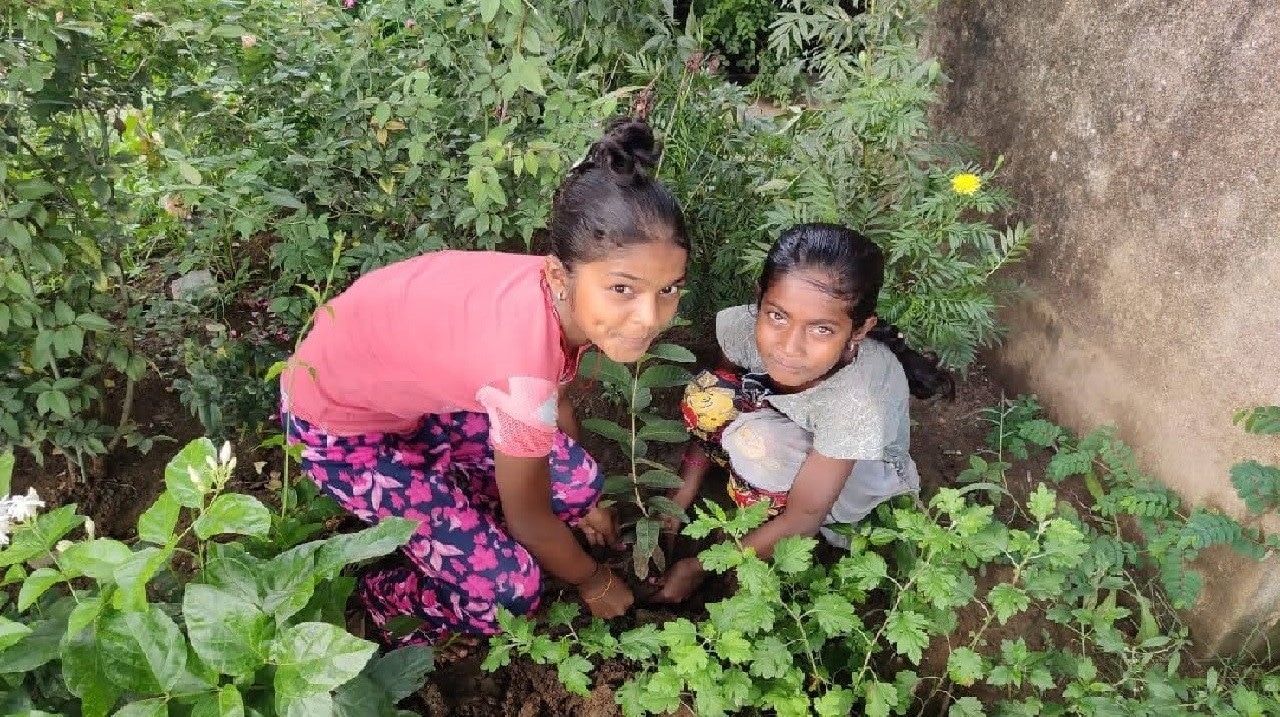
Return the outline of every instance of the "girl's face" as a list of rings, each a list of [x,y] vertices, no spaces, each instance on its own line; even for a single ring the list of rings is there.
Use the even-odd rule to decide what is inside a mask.
[[[768,374],[777,387],[790,391],[802,391],[812,386],[855,355],[856,345],[877,322],[872,316],[861,327],[855,327],[849,312],[849,302],[832,296],[821,288],[830,282],[829,274],[821,271],[800,269],[781,275],[765,292],[761,298],[756,323],[756,342]]]
[[[556,302],[565,336],[572,345],[593,344],[612,360],[625,363],[640,359],[663,329],[670,324],[678,308],[679,296],[685,277],[687,251],[670,241],[658,240],[616,248],[604,259],[578,264],[570,275],[561,262],[553,257],[548,257],[547,276],[554,297],[563,293],[565,298]]]

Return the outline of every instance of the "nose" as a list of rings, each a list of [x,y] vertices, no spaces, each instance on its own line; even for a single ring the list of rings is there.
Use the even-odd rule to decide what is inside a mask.
[[[645,334],[652,334],[658,323],[659,310],[656,296],[644,296],[635,302],[632,318],[634,324],[643,327]]]
[[[803,356],[803,331],[796,328],[788,328],[782,338],[781,346],[783,355],[790,358],[797,358]]]

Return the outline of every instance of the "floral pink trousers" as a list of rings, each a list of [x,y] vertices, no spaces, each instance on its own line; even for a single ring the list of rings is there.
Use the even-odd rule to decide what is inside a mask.
[[[464,412],[427,416],[414,435],[380,434],[340,437],[327,434],[298,417],[286,415],[285,426],[289,442],[302,444],[302,468],[324,493],[370,524],[390,515],[421,521],[414,535],[402,550],[410,562],[396,567],[369,568],[361,577],[357,593],[388,644],[438,643],[451,634],[487,635],[496,632],[498,607],[525,616],[537,608],[542,580],[540,568],[528,551],[508,534],[502,515],[495,478],[487,415]],[[553,513],[573,526],[598,502],[603,480],[594,461],[579,444],[560,432],[549,455]],[[422,623],[407,635],[395,636],[387,624],[399,615],[415,618]]]

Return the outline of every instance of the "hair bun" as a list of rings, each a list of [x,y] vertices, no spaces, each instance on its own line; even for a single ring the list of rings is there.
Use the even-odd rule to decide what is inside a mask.
[[[646,172],[656,165],[660,153],[652,130],[645,120],[621,116],[611,119],[606,125],[603,136],[593,144],[588,153],[588,159],[591,164],[607,171],[617,185],[629,186],[646,176]]]

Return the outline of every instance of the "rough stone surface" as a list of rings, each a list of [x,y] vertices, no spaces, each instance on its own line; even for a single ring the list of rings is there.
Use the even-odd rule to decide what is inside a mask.
[[[988,161],[1005,154],[1003,181],[1021,202],[1016,216],[1036,228],[1034,256],[1019,270],[1031,290],[1004,311],[1011,335],[991,360],[1015,385],[1038,393],[1055,418],[1079,430],[1113,422],[1139,450],[1146,467],[1189,500],[1244,515],[1227,473],[1240,457],[1279,458],[1276,440],[1246,436],[1231,425],[1232,412],[1241,407],[1280,403],[1280,5],[1274,0],[1225,0],[1215,3],[1170,3],[1164,0],[1064,0],[1060,2],[1008,2],[1004,0],[942,0],[929,46],[952,77],[935,119],[939,125],[978,145]],[[1201,560],[1207,589],[1188,619],[1204,652],[1226,652],[1280,638],[1280,568],[1274,560],[1259,565],[1215,551]]]
[[[170,284],[171,297],[175,300],[185,300],[195,298],[206,292],[213,290],[216,285],[216,280],[208,270],[202,269],[189,272],[174,280]]]

